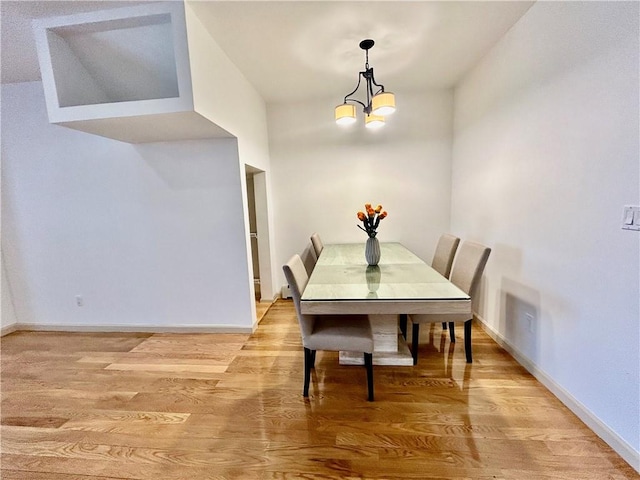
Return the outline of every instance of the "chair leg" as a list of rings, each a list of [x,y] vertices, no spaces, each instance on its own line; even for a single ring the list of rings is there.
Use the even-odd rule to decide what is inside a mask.
[[[313,369],[315,368],[316,352],[317,352],[316,350],[312,350],[311,353],[311,361],[310,368]]]
[[[465,344],[466,362],[468,363],[472,363],[472,354],[471,339],[471,335],[472,319],[465,321],[464,326],[464,340]]]
[[[449,326],[450,340],[452,343],[455,343],[455,327],[454,322],[449,322]]]
[[[303,393],[303,397],[308,397],[309,386],[310,380],[310,374],[311,366],[315,352],[305,347],[304,350],[304,380]]]
[[[403,337],[406,341],[407,335],[407,314],[400,314],[399,323],[400,330]]]
[[[419,324],[417,323],[413,323],[412,334],[412,348],[413,364],[415,365],[417,364],[418,356],[419,330]]]
[[[446,322],[442,322],[442,329],[445,330],[447,329],[447,324]]]
[[[374,401],[374,393],[373,374],[372,353],[364,353],[364,360],[367,373],[368,397],[368,401]]]

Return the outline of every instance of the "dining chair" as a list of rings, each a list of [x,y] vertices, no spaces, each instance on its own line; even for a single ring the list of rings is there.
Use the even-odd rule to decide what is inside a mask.
[[[323,243],[318,233],[313,233],[310,238],[316,255],[316,258],[319,258],[321,253],[323,249]]]
[[[460,238],[446,233],[441,235],[437,244],[430,266],[447,279],[449,278],[453,262],[456,251],[460,242]],[[406,340],[407,326],[407,316],[403,314],[400,318],[400,329],[403,336]],[[453,330],[453,322],[449,326],[451,342],[455,342],[455,330]],[[443,330],[447,330],[447,323],[443,321],[442,326]]]
[[[446,278],[449,279],[454,258],[457,249],[460,242],[460,238],[446,233],[441,235],[435,250],[431,265],[435,270]],[[455,337],[453,327],[453,323],[450,323],[449,326],[451,342],[455,342]],[[442,323],[443,330],[447,330],[447,322]]]
[[[431,264],[432,267],[447,279],[450,277],[451,270],[453,263],[455,254],[460,242],[460,238],[449,234],[442,234],[437,244]]]
[[[314,269],[317,262],[317,257],[313,246],[310,242],[302,252],[301,257],[307,273],[310,277]]]
[[[373,336],[368,315],[306,315],[301,312],[301,297],[308,282],[307,272],[299,255],[295,253],[283,267],[284,273],[290,288],[301,332],[302,342],[304,349],[304,377],[303,396],[308,397],[311,369],[315,367],[316,350],[362,352],[367,373],[368,401],[374,401],[372,351],[373,353]]]
[[[472,363],[471,330],[475,299],[478,286],[491,251],[490,248],[476,242],[465,241],[459,247],[449,280],[471,297],[472,314],[411,314],[407,317],[412,321],[412,353],[414,366],[418,361],[419,325],[425,323],[443,322],[449,323],[451,336],[454,338],[453,322],[464,322],[464,336],[466,359],[467,363]]]

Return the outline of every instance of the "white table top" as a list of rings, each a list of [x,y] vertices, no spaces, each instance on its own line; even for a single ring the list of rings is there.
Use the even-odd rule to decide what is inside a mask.
[[[302,313],[347,313],[351,311],[355,313],[453,313],[470,311],[470,297],[401,244],[397,243],[381,243],[381,258],[378,267],[368,267],[364,254],[365,243],[357,244],[333,244],[325,245],[302,296]],[[433,307],[437,304],[441,304],[442,308]]]

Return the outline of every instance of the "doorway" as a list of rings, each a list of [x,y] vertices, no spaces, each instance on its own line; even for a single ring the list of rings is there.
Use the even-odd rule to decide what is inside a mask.
[[[249,172],[247,168],[246,176],[247,194],[248,207],[249,227],[250,242],[251,246],[252,265],[255,299],[258,303],[261,299],[260,279],[259,260],[258,237],[256,217],[255,192],[254,181],[254,174]]]
[[[266,175],[264,171],[245,165],[247,200],[247,208],[249,224],[249,238],[251,253],[251,261],[253,276],[253,283],[255,295],[257,321],[259,322],[273,302],[272,283],[271,279],[268,214],[266,192]]]

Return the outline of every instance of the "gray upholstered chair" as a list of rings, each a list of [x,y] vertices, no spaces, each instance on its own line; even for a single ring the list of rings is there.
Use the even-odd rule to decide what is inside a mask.
[[[449,278],[455,254],[461,239],[449,234],[443,234],[438,241],[431,265],[435,270],[446,278]],[[451,342],[455,342],[455,336],[454,323],[449,324]],[[443,329],[447,328],[446,322],[442,322]]]
[[[311,276],[317,262],[317,257],[313,246],[310,242],[300,255],[308,275]]]
[[[323,249],[323,243],[318,233],[313,233],[310,238],[316,255],[316,258],[319,258],[321,253]]]
[[[466,241],[459,247],[450,276],[450,281],[470,296],[472,300],[472,312],[474,309],[477,289],[489,256],[491,249],[478,243]],[[472,314],[409,314],[413,326],[412,335],[412,352],[414,364],[418,362],[419,326],[423,323],[446,322],[464,322],[464,332],[465,350],[467,363],[472,363],[471,332]]]
[[[368,401],[374,401],[372,356],[373,348],[373,337],[368,315],[310,315],[302,314],[300,302],[302,294],[308,282],[308,275],[299,254],[295,254],[283,267],[284,273],[290,288],[300,328],[304,350],[304,379],[303,396],[308,397],[310,374],[311,368],[314,368],[316,351],[318,350],[363,352],[365,365],[367,373],[368,393]]]
[[[431,264],[432,268],[448,279],[449,278],[453,262],[456,251],[460,242],[460,238],[449,234],[442,234],[437,244]],[[401,315],[400,322],[400,328],[403,336],[406,340],[407,319],[406,315]],[[450,322],[449,326],[451,342],[455,342],[455,333],[454,324]],[[447,327],[447,322],[441,323],[444,331]]]
[[[438,242],[434,254],[431,265],[435,270],[446,278],[449,278],[455,254],[461,239],[449,234],[442,234]]]

